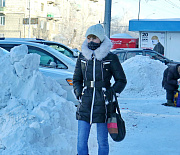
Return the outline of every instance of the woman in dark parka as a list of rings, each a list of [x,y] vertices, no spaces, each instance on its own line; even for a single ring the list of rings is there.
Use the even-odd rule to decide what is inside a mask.
[[[92,123],[97,123],[97,129],[98,151],[98,155],[108,155],[109,151],[108,137],[107,122],[107,109],[105,101],[110,100],[110,94],[114,91],[117,93],[121,93],[125,87],[126,83],[126,78],[122,67],[117,56],[109,51],[112,45],[110,40],[106,35],[105,37],[104,29],[101,24],[90,26],[86,33],[86,39],[82,45],[82,51],[78,57],[75,69],[73,78],[73,82],[74,92],[76,96],[80,101],[80,103],[77,108],[76,117],[78,121],[78,142],[77,147],[78,155],[88,155],[88,141],[90,129]],[[111,85],[110,81],[112,77],[114,77],[115,83]]]

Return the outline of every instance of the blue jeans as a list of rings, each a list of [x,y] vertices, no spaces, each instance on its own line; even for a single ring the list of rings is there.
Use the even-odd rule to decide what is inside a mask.
[[[91,126],[88,122],[80,120],[78,120],[78,142],[77,147],[78,155],[88,155],[88,140]],[[98,149],[98,155],[108,155],[109,153],[108,135],[107,123],[97,123],[97,133]]]

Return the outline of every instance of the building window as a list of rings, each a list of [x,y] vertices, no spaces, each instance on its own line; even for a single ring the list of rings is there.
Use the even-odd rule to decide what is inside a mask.
[[[41,3],[41,11],[44,11],[44,3]]]
[[[0,7],[5,7],[5,0],[0,0]]]
[[[5,25],[5,16],[0,16],[0,25]]]

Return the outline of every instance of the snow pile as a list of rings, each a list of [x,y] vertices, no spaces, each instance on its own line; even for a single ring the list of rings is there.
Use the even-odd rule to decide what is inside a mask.
[[[131,58],[122,63],[123,68],[126,75],[127,80],[127,84],[124,90],[121,95],[121,97],[150,97],[163,95],[165,92],[165,91],[162,87],[162,83],[163,73],[167,66],[161,62],[160,61],[151,59],[147,56],[142,56],[138,55],[136,56]]]
[[[54,154],[52,155],[61,154],[72,155],[76,146],[76,134],[77,125],[75,119],[75,108],[73,103],[68,101],[64,98],[67,92],[61,88],[61,86],[54,80],[43,76],[39,71],[40,56],[36,54],[27,54],[27,46],[22,45],[12,49],[10,54],[0,57],[0,68],[1,72],[0,77],[0,132],[0,154],[4,155],[17,154],[45,155]]]

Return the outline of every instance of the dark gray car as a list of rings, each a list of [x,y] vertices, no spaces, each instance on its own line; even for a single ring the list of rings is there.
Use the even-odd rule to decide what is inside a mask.
[[[132,48],[130,48],[124,49],[126,48],[122,49],[116,49],[111,52],[115,53],[118,56],[119,60],[121,63],[128,59],[137,55],[149,56],[151,58],[155,60],[158,60],[166,64],[167,65],[180,64],[180,62],[176,62],[167,58],[159,53],[153,50],[149,49]]]

